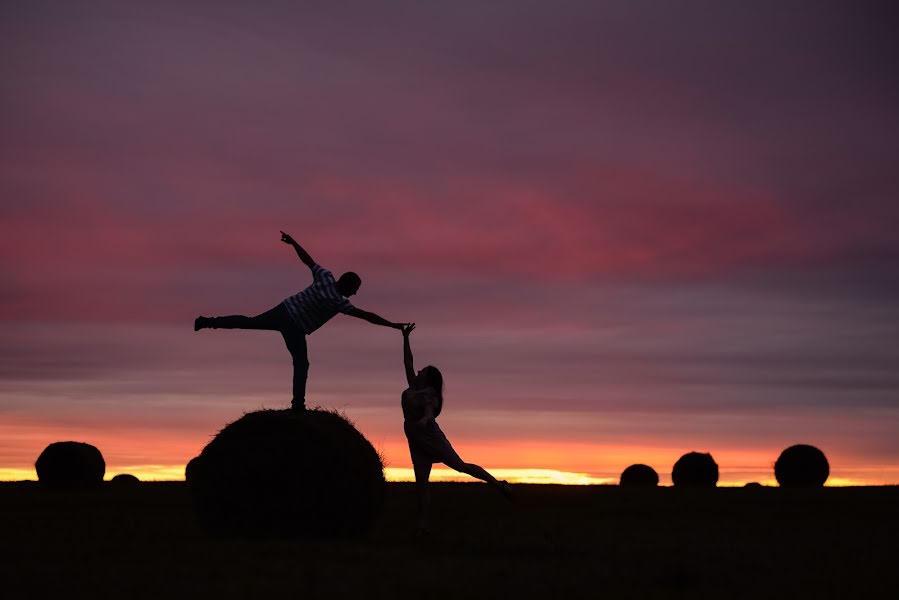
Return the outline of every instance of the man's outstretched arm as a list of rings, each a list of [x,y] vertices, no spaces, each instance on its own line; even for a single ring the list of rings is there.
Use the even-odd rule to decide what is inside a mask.
[[[301,261],[311,269],[316,263],[304,248],[303,248],[288,234],[282,231],[281,232],[281,241],[293,247]]]
[[[373,324],[389,327],[402,330],[406,323],[395,323],[387,320],[374,313],[368,312],[358,308],[354,307],[345,313],[346,314],[367,321]]]

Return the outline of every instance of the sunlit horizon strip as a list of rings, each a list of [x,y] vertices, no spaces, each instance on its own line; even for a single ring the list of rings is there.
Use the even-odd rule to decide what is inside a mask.
[[[618,477],[592,475],[588,473],[570,472],[547,469],[492,469],[491,473],[499,479],[518,484],[589,485],[617,485]],[[132,474],[142,481],[152,482],[169,481],[184,481],[184,465],[132,465],[109,468],[103,480],[108,481],[119,474]],[[825,482],[825,487],[848,487],[893,486],[899,484],[880,480],[841,476],[832,476]],[[35,469],[0,468],[0,482],[38,481]],[[447,468],[436,468],[432,470],[430,480],[434,482],[477,482],[477,480]],[[719,480],[718,487],[742,487],[748,483],[753,482],[770,487],[778,487],[777,482],[773,476],[743,478],[728,480]],[[414,471],[410,468],[397,468],[389,467],[384,470],[387,482],[414,482]],[[670,473],[661,473],[660,487],[669,487],[666,479],[670,480]]]
[[[611,477],[594,477],[587,473],[568,472],[549,469],[491,469],[491,474],[498,479],[508,481],[512,483],[547,484],[578,485],[613,484],[618,482],[617,478]],[[448,468],[435,468],[431,470],[430,482],[473,482],[477,480]],[[415,480],[413,468],[397,468],[389,467],[384,469],[386,480],[393,482],[411,482]]]

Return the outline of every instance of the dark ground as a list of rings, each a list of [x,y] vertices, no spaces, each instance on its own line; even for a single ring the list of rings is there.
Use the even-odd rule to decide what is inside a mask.
[[[337,598],[547,598],[723,598],[742,597],[851,598],[894,597],[899,581],[899,487],[802,490],[722,488],[704,491],[672,489],[628,490],[610,486],[516,486],[518,501],[510,506],[484,484],[434,484],[435,532],[427,542],[412,539],[415,502],[412,484],[390,484],[385,514],[368,538],[349,541],[227,541],[210,539],[196,526],[185,483],[143,483],[133,490],[102,489],[92,492],[50,493],[34,483],[0,483],[0,595],[6,598]]]

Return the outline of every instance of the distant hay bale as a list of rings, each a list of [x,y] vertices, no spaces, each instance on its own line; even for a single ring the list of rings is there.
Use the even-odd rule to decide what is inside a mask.
[[[45,448],[36,461],[35,466],[39,481],[43,485],[50,488],[83,488],[101,485],[105,472],[105,462],[101,453],[97,448],[87,443],[70,441],[52,443]]]
[[[744,488],[757,489],[759,489],[763,487],[761,483],[757,482],[749,482],[744,485]]]
[[[342,415],[324,410],[261,410],[246,415],[225,427],[186,468],[186,475],[199,521],[212,533],[252,537],[342,536],[362,533],[371,526],[383,507],[386,488],[381,458],[369,442]]]
[[[651,467],[644,464],[635,464],[629,466],[621,473],[619,485],[625,487],[653,487],[658,485],[659,479],[657,472]]]
[[[823,486],[829,476],[829,464],[825,455],[820,449],[810,445],[799,444],[789,447],[782,452],[775,464],[775,477],[781,487],[818,487]]]
[[[675,464],[672,471],[672,481],[675,487],[716,487],[719,475],[718,465],[709,453],[690,452],[682,456]]]
[[[130,488],[134,487],[140,483],[140,479],[131,474],[123,474],[125,473],[114,476],[110,481],[111,485],[118,488]]]

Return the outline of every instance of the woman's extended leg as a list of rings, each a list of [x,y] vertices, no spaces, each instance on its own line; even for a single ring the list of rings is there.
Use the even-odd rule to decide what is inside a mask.
[[[461,461],[446,465],[457,471],[464,473],[493,485],[497,485],[498,481],[487,471],[478,465],[471,463],[466,463]]]
[[[488,472],[477,464],[464,462],[456,455],[456,459],[444,464],[455,470],[469,475],[478,479],[486,482],[494,487],[507,499],[511,501],[512,497],[511,486],[505,481],[499,481]]]
[[[413,464],[416,483],[416,487],[418,498],[418,521],[416,535],[422,535],[429,533],[430,507],[430,500],[429,477],[431,470],[431,463],[419,463]]]

